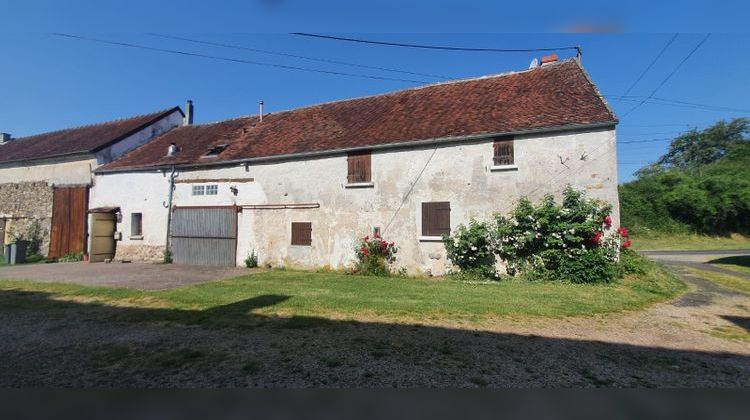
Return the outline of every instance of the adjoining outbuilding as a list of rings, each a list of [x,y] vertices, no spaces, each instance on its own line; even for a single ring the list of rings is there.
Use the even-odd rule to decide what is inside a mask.
[[[117,259],[161,261],[167,243],[176,263],[238,265],[254,251],[260,263],[278,266],[343,268],[351,264],[358,238],[376,233],[399,246],[397,264],[410,272],[443,273],[448,263],[440,237],[471,218],[488,218],[495,212],[505,212],[523,195],[539,198],[546,193],[560,194],[566,184],[588,191],[590,196],[610,202],[618,210],[615,116],[577,60],[566,60],[523,71],[436,84],[374,96],[321,104],[283,112],[242,117],[220,122],[176,128],[97,170],[91,197],[91,207],[119,207]],[[615,226],[620,217],[615,209]]]
[[[14,139],[8,134],[2,134],[0,146],[0,243],[8,243],[19,238],[32,241],[33,251],[52,258],[87,252],[87,211],[89,207],[89,191],[93,183],[93,171],[100,166],[111,162],[123,154],[136,148],[182,124],[185,116],[179,106],[144,115]]]

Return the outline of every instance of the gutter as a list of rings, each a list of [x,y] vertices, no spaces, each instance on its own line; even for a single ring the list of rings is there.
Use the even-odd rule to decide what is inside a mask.
[[[132,167],[105,169],[98,169],[93,172],[97,174],[103,174],[133,172],[145,172],[165,170],[174,167],[186,169],[193,169],[211,167],[230,166],[240,164],[260,163],[320,157],[343,154],[351,152],[384,150],[406,148],[418,146],[430,146],[460,142],[488,140],[500,136],[536,134],[603,128],[614,128],[618,122],[618,120],[587,124],[577,124],[533,129],[491,133],[475,135],[445,137],[420,140],[337,149],[287,154],[201,163],[167,164],[145,167]]]

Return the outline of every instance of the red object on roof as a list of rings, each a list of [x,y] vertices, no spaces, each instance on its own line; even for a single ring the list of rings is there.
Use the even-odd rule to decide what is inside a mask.
[[[538,129],[616,123],[616,119],[576,60],[569,60],[522,72],[430,85],[369,97],[333,102],[265,115],[261,123],[255,115],[215,123],[178,127],[99,169],[103,171],[111,170],[142,169],[175,165],[204,164],[316,152],[343,150],[435,139],[476,135],[510,133]],[[208,159],[203,157],[210,147],[225,143],[227,148],[216,157]],[[164,157],[171,142],[181,149],[174,157]]]
[[[178,106],[170,109],[124,119],[39,134],[16,139],[0,147],[0,164],[14,162],[33,160],[79,154],[94,153],[111,145],[137,132],[176,111],[182,112]]]
[[[550,54],[552,55],[542,57],[541,62],[541,64],[546,64],[550,63],[555,62],[559,59],[558,58],[557,54]]]

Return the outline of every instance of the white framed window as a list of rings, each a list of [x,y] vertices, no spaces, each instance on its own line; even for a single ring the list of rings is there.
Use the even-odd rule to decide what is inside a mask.
[[[207,185],[205,188],[205,195],[217,195],[218,193],[218,185],[214,184],[210,185]]]
[[[140,239],[143,237],[142,220],[142,213],[131,213],[131,232],[130,239]]]
[[[205,195],[205,189],[206,189],[204,185],[193,185],[192,188],[192,195],[195,196],[201,196]]]

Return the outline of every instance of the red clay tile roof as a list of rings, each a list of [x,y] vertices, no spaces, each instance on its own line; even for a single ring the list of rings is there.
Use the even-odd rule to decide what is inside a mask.
[[[333,102],[265,115],[260,123],[257,116],[243,117],[211,124],[179,127],[101,168],[102,171],[151,168],[172,165],[200,164],[313,152],[331,151],[450,137],[526,131],[545,128],[616,123],[616,118],[576,60],[569,60],[522,72],[432,85],[369,97]],[[216,158],[203,158],[209,147],[225,143],[228,147]],[[173,158],[165,156],[170,143],[175,143],[181,149]]]
[[[151,124],[178,110],[182,112],[178,106],[170,109],[145,115],[85,126],[45,133],[16,139],[0,147],[0,164],[87,153],[94,153],[141,130]]]

